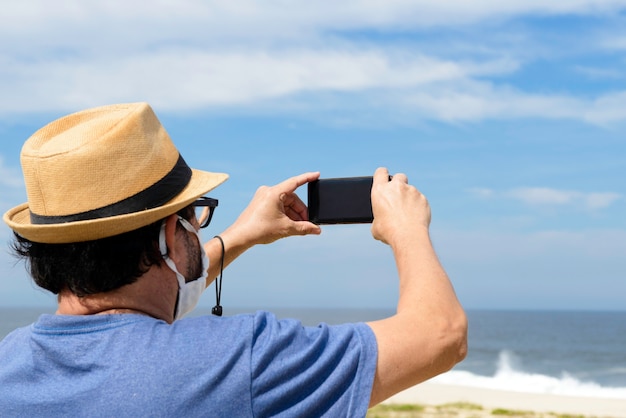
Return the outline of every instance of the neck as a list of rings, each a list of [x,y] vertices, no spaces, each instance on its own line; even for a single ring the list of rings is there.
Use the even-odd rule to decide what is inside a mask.
[[[173,315],[178,290],[178,286],[174,273],[168,274],[170,270],[163,269],[153,266],[149,271],[133,283],[111,291],[79,297],[67,289],[62,291],[58,296],[58,308],[56,313],[62,315],[126,314],[130,313],[146,315],[172,323],[174,319]]]

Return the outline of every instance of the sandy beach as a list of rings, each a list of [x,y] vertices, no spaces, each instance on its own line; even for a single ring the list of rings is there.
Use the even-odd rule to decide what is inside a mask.
[[[533,394],[468,387],[426,382],[400,393],[389,399],[384,403],[404,404],[441,405],[459,402],[463,402],[480,405],[484,408],[486,416],[491,416],[489,411],[498,408],[517,411],[531,411],[539,413],[547,413],[564,414],[576,416],[597,417],[626,418],[626,400],[575,397],[541,394]],[[475,412],[473,416],[481,416]]]

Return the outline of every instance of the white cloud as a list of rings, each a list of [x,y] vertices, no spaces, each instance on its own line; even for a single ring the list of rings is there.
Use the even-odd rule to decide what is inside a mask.
[[[586,66],[575,66],[574,68],[576,72],[580,73],[594,80],[617,80],[625,78],[626,74],[619,69],[613,68],[594,67]]]
[[[0,100],[0,112],[7,114],[36,111],[71,110],[104,103],[145,100],[162,109],[176,110],[212,106],[252,104],[274,99],[326,91],[339,94],[374,95],[382,113],[391,109],[402,109],[415,117],[451,121],[469,121],[518,118],[582,119],[592,123],[608,123],[626,119],[626,92],[609,94],[594,100],[584,100],[564,95],[554,96],[525,93],[512,88],[472,79],[493,75],[510,73],[518,67],[511,59],[480,62],[456,62],[407,52],[372,50],[345,49],[209,52],[189,50],[168,50],[122,57],[116,60],[98,59],[91,61],[73,59],[41,61],[35,64],[4,60],[5,76],[0,79],[1,90],[5,93]]]
[[[531,205],[558,205],[569,204],[578,199],[582,198],[584,194],[576,191],[560,190],[542,187],[526,187],[522,188],[516,188],[504,193],[505,196],[518,200]]]
[[[612,192],[584,192],[573,190],[564,190],[546,187],[520,187],[500,192],[486,188],[471,188],[466,191],[477,198],[491,198],[496,197],[516,200],[528,205],[537,207],[542,206],[570,206],[582,208],[588,210],[594,210],[603,209],[624,198],[623,194]]]
[[[105,59],[96,61],[64,60],[43,61],[33,65],[16,61],[5,62],[6,76],[0,80],[6,99],[0,99],[0,111],[7,112],[74,108],[103,102],[128,101],[144,98],[163,108],[173,108],[238,104],[314,91],[354,92],[372,89],[407,89],[435,83],[445,83],[470,77],[512,71],[516,63],[505,61],[457,63],[416,54],[396,53],[374,49],[366,50],[326,50],[204,52],[189,50],[165,50],[146,55],[134,55],[111,61]]]
[[[616,201],[622,199],[623,196],[617,193],[607,192],[609,193],[591,193],[584,195],[584,199],[587,207],[590,209],[598,209],[605,208],[609,206]]]
[[[517,0],[496,3],[485,0],[464,0],[445,2],[394,0],[384,1],[363,0],[304,2],[289,8],[282,0],[259,3],[251,0],[237,1],[122,2],[68,1],[48,2],[41,0],[27,2],[13,1],[4,5],[0,20],[0,39],[11,40],[0,43],[0,114],[11,115],[35,111],[69,111],[110,102],[145,100],[162,110],[194,109],[214,106],[267,107],[268,102],[284,100],[293,112],[300,97],[307,112],[341,102],[327,94],[346,96],[383,114],[403,114],[410,119],[431,119],[455,122],[513,118],[574,119],[596,124],[609,124],[626,119],[626,92],[616,91],[593,97],[578,97],[573,93],[530,93],[498,79],[522,69],[521,51],[495,50],[485,55],[467,55],[453,59],[446,57],[446,47],[426,52],[410,42],[379,43],[375,37],[353,37],[352,32],[370,31],[393,34],[403,31],[414,33],[434,26],[453,27],[533,15],[610,15],[626,7],[626,1],[562,0],[557,1]],[[453,44],[464,43],[457,37]]]
[[[120,56],[115,59],[105,56],[91,59],[73,58],[48,58],[29,63],[12,58],[1,58],[4,76],[0,78],[0,88],[4,93],[0,100],[0,112],[6,115],[36,111],[69,111],[105,103],[144,100],[163,110],[191,109],[212,106],[261,105],[269,100],[294,98],[299,95],[313,95],[324,92],[342,95],[357,95],[351,98],[361,103],[373,103],[383,115],[397,109],[412,117],[454,122],[493,119],[533,118],[550,119],[576,119],[599,125],[626,120],[626,92],[613,92],[592,100],[570,96],[527,93],[514,88],[478,79],[512,73],[520,66],[511,59],[453,61],[398,49],[388,50],[373,47],[368,49],[347,47],[343,49],[313,49],[204,51],[189,49],[166,49]],[[308,97],[306,110],[325,108],[324,99]]]
[[[551,188],[527,187],[523,188],[512,189],[504,194],[507,197],[519,200],[530,205],[578,205],[590,210],[601,209],[608,207],[615,202],[623,198],[622,194],[611,192],[593,192],[587,193],[578,191],[553,189]]]
[[[590,122],[600,124],[604,124],[618,121],[622,121],[626,119],[626,91],[620,91],[606,94],[597,98],[585,112],[584,119]]]
[[[604,39],[600,41],[600,46],[607,49],[612,50],[626,50],[626,34],[619,34],[611,33],[610,35],[606,35]]]
[[[510,119],[522,117],[557,119],[578,119],[583,117],[591,104],[577,98],[565,95],[547,95],[527,93],[505,86],[497,86],[487,82],[465,80],[460,83],[444,85],[434,85],[429,88],[407,94],[406,104],[433,118],[449,121],[473,121],[487,119]]]
[[[488,188],[484,188],[477,187],[473,188],[467,189],[467,192],[476,197],[483,198],[489,198],[494,196],[495,194],[494,190]]]
[[[270,0],[260,3],[253,0],[230,1],[226,0],[135,1],[130,3],[122,0],[114,0],[105,2],[78,0],[59,0],[52,3],[45,0],[34,0],[26,1],[15,0],[4,3],[0,25],[5,32],[22,33],[44,32],[51,27],[71,28],[91,27],[97,29],[117,22],[115,33],[122,34],[138,29],[136,38],[127,40],[133,42],[145,36],[151,37],[155,33],[160,33],[169,38],[178,31],[180,39],[191,33],[218,36],[222,34],[254,38],[271,36],[290,35],[294,32],[320,32],[332,30],[349,30],[365,28],[394,29],[439,26],[455,26],[459,24],[529,15],[604,15],[618,12],[626,7],[626,1],[619,0],[511,0],[504,2],[495,2],[487,0],[461,0],[442,2],[426,0],[347,0],[340,2],[325,0],[289,4],[281,0]]]

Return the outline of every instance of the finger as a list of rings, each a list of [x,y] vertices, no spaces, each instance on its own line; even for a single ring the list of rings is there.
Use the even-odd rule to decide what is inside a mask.
[[[288,193],[293,193],[296,189],[305,184],[318,179],[320,174],[319,172],[308,172],[290,178],[280,183],[276,186],[280,191]]]
[[[307,220],[301,213],[295,210],[291,207],[286,207],[285,210],[285,215],[294,221],[300,221]]]
[[[404,183],[408,183],[408,177],[403,173],[398,173],[393,176],[392,181],[394,180],[396,181],[400,181]]]
[[[387,168],[383,167],[380,167],[375,171],[373,179],[374,184],[383,183],[385,183],[389,181],[389,173]]]
[[[294,213],[295,218],[288,214],[292,219],[297,220],[308,220],[308,208],[296,194],[290,195],[283,195],[283,202],[285,209],[286,214],[288,210]]]
[[[317,235],[321,234],[321,230],[320,226],[319,226],[307,221],[300,221],[302,222],[297,222],[295,225],[296,234],[301,235],[307,235],[312,234]]]

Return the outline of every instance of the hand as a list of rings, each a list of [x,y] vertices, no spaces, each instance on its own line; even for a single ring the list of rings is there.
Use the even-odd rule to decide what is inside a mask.
[[[296,189],[305,184],[319,178],[319,172],[311,172],[292,177],[272,187],[264,186],[259,187],[250,203],[233,225],[243,233],[249,245],[270,243],[282,238],[294,235],[321,234],[320,227],[308,221],[308,212],[307,207],[295,193]]]
[[[378,168],[374,175],[371,197],[374,219],[371,230],[374,238],[392,245],[403,235],[415,233],[416,229],[423,229],[427,231],[430,224],[431,214],[427,199],[414,187],[408,184],[407,176],[401,173],[394,175],[390,182],[387,168]]]

